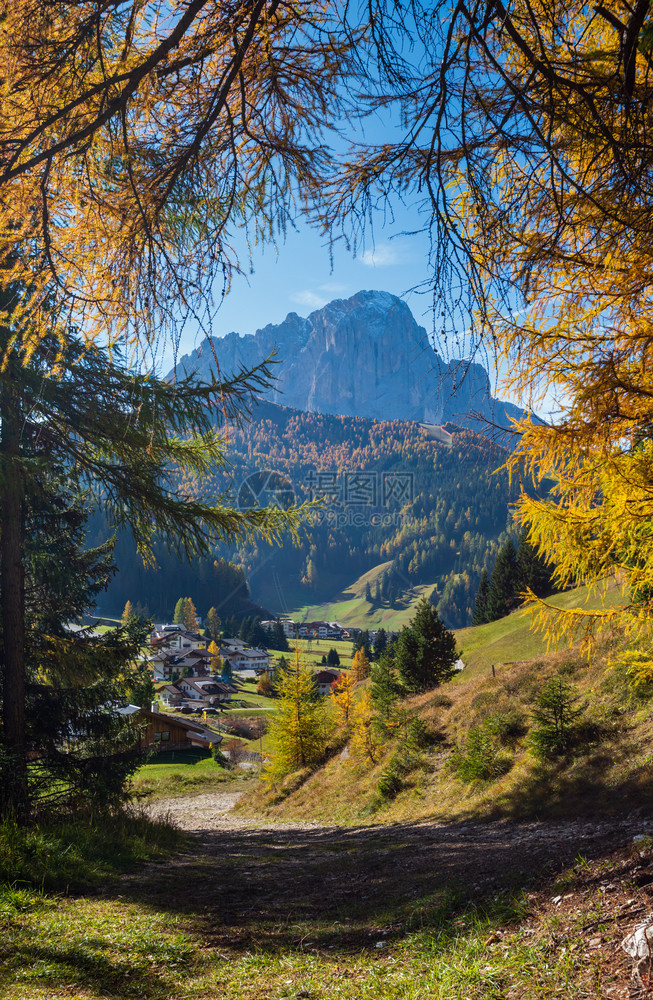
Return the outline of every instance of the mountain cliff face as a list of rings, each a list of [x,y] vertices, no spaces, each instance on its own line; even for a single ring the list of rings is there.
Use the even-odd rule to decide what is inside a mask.
[[[291,312],[281,324],[267,326],[252,335],[241,336],[233,332],[222,338],[212,338],[178,362],[177,372],[205,375],[216,368],[215,356],[224,375],[260,363],[276,349],[275,384],[268,397],[273,401],[305,411],[385,419],[406,419],[438,424],[447,421],[479,429],[486,428],[484,420],[507,428],[510,416],[522,413],[516,406],[492,398],[488,374],[480,364],[464,361],[445,362],[431,346],[425,329],[417,324],[407,304],[387,292],[361,291],[347,300],[336,300],[303,318]]]

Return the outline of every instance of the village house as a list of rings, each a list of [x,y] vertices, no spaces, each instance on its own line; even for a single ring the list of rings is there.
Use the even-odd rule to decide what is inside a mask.
[[[315,674],[313,678],[317,693],[322,696],[330,695],[331,686],[335,680],[337,680],[340,674],[332,671],[324,670]]]
[[[222,736],[199,723],[182,718],[169,716],[159,712],[145,709],[129,704],[118,710],[119,714],[130,717],[139,729],[139,745],[141,749],[151,749],[157,752],[167,750],[180,750],[196,747],[210,750],[214,746],[222,743]]]
[[[260,673],[268,670],[271,662],[271,655],[265,650],[254,648],[248,648],[245,644],[230,640],[221,644],[219,648],[219,654],[223,662],[228,660],[233,670],[240,673],[246,671]]]
[[[209,677],[198,679],[182,678],[173,686],[182,692],[183,697],[190,701],[197,701],[212,707],[222,702],[231,701],[232,695],[237,692],[237,688],[232,684]]]

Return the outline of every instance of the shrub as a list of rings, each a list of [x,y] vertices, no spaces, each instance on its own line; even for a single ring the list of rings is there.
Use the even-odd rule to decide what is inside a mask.
[[[452,760],[453,767],[458,777],[464,781],[486,781],[493,780],[508,772],[512,764],[512,759],[503,746],[500,723],[494,718],[490,717],[482,722],[470,728],[465,739],[464,746],[455,751]]]
[[[394,798],[402,788],[404,783],[403,779],[411,772],[421,765],[424,758],[415,745],[405,741],[400,744],[379,777],[377,784],[377,791],[380,797],[386,799]]]
[[[213,761],[221,767],[226,768],[229,766],[229,761],[222,751],[219,744],[212,744],[211,750],[211,754]]]
[[[536,706],[533,711],[533,721],[529,741],[534,754],[543,759],[561,757],[580,741],[582,730],[579,721],[585,709],[577,707],[578,697],[571,686],[560,677],[549,678],[542,687],[536,699]]]

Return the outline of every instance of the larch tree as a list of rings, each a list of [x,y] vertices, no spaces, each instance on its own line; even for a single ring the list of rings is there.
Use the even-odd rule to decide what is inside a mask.
[[[188,631],[197,631],[199,625],[197,613],[194,603],[190,597],[186,597],[184,601],[182,622]]]
[[[337,716],[338,724],[344,727],[348,727],[353,707],[353,688],[355,683],[355,679],[352,672],[347,672],[343,671],[331,686],[330,697],[332,702],[335,707]]]
[[[649,0],[588,5],[576,0],[497,0],[467,4],[438,0],[434,3],[373,3],[370,8],[374,61],[367,74],[370,113],[382,108],[407,125],[402,138],[356,156],[341,175],[339,215],[360,219],[377,199],[420,197],[432,242],[434,329],[442,350],[470,358],[478,351],[497,354],[504,387],[532,410],[544,406],[553,413],[546,423],[524,419],[515,426],[519,436],[509,464],[525,485],[517,512],[534,546],[555,568],[554,585],[597,584],[616,572],[625,585],[622,607],[593,612],[554,612],[553,632],[612,623],[647,624],[653,612],[653,541],[650,533],[653,395],[653,152],[649,111],[653,94],[653,12]],[[532,480],[552,487],[544,499],[532,489]]]
[[[219,647],[213,639],[208,647],[208,651],[210,658],[210,670],[215,676],[221,673],[223,667],[223,663],[219,653]]]
[[[126,625],[129,620],[134,616],[134,609],[131,601],[127,600],[121,616],[121,621],[123,625]]]
[[[241,268],[233,236],[242,227],[251,243],[276,239],[297,211],[312,211],[332,171],[328,131],[335,131],[342,114],[352,41],[336,31],[335,8],[328,3],[246,0],[240,3],[215,3],[208,0],[128,0],[123,4],[100,0],[51,5],[43,0],[24,0],[5,9],[0,30],[3,83],[0,99],[0,260],[12,263],[0,277],[0,291],[19,282],[30,291],[14,321],[15,334],[28,350],[50,330],[53,310],[81,332],[87,341],[130,339],[155,347],[160,338],[175,337],[190,311],[203,323],[209,317],[214,284],[226,290],[232,272]],[[17,245],[30,251],[15,255]]]
[[[352,667],[351,671],[355,682],[361,681],[370,676],[370,662],[365,652],[365,648],[359,648],[355,653],[352,659]]]
[[[382,745],[382,740],[376,725],[376,713],[372,703],[370,692],[366,690],[360,694],[354,705],[351,722],[352,734],[350,745],[354,759],[365,760],[373,764],[378,761]]]
[[[270,780],[279,780],[294,771],[315,765],[323,759],[327,747],[329,732],[325,709],[324,699],[317,695],[312,672],[301,663],[298,651],[296,652],[295,662],[279,668],[275,680],[277,703],[276,710],[270,719],[269,733],[272,745],[272,762],[266,773]]]
[[[173,614],[173,624],[184,625],[184,606],[186,598],[180,597],[175,604],[175,608]]]

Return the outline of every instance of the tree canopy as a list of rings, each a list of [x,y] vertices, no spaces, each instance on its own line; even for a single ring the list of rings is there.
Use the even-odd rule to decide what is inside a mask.
[[[375,75],[370,68],[369,109],[394,110],[406,125],[402,139],[353,158],[340,186],[340,217],[364,212],[381,197],[420,198],[432,237],[433,319],[440,343],[469,356],[478,350],[496,352],[506,388],[527,405],[552,410],[549,422],[521,421],[519,442],[509,464],[523,476],[524,491],[517,511],[536,547],[555,565],[558,588],[581,581],[596,583],[617,570],[629,594],[620,613],[633,620],[650,619],[653,576],[650,481],[653,406],[651,300],[653,253],[653,151],[650,138],[650,102],[653,95],[653,13],[648,0],[587,5],[576,0],[505,0],[467,5],[439,0],[428,4],[374,4]],[[547,500],[534,498],[528,477],[552,486]],[[620,615],[614,610],[584,615],[589,627]],[[572,629],[578,614],[565,617]]]
[[[53,306],[91,340],[128,336],[155,345],[159,337],[174,336],[190,310],[201,321],[206,320],[215,278],[228,288],[230,273],[241,266],[232,237],[235,227],[245,228],[251,241],[268,240],[283,232],[291,214],[311,207],[332,169],[325,135],[341,114],[351,40],[335,34],[330,4],[260,0],[237,4],[218,4],[202,0],[64,2],[54,7],[43,0],[26,0],[5,10],[0,37],[3,82],[0,111],[0,260],[12,259],[12,266],[0,279],[0,287],[18,281],[31,290],[14,328],[25,345],[34,345],[47,331]],[[30,248],[29,254],[13,255],[16,245]]]

